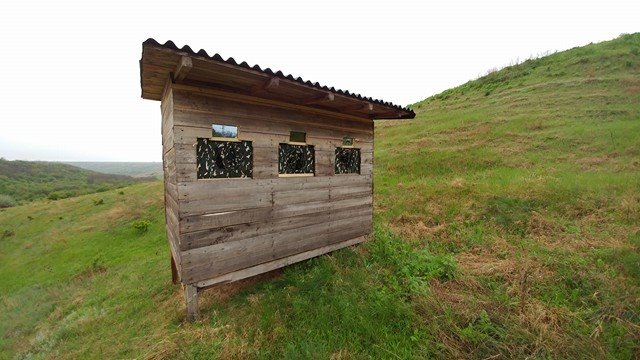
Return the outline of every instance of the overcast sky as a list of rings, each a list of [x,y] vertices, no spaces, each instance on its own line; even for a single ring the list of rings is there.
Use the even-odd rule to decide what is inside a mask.
[[[160,113],[159,102],[140,99],[139,61],[141,54],[141,43],[150,36],[161,42],[171,39],[179,46],[188,44],[196,51],[203,47],[210,55],[214,53],[292,74],[305,79],[403,105],[409,104],[477,77],[488,70],[547,51],[560,50],[614,38],[620,34],[640,31],[640,1],[540,1],[346,1],[167,1],[44,1],[14,0],[0,3],[0,27],[2,80],[0,84],[0,156],[10,159],[43,160],[128,161],[161,161]]]

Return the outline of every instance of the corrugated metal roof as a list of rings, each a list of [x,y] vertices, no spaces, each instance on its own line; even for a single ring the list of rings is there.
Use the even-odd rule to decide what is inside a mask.
[[[216,53],[210,56],[203,48],[196,52],[187,45],[183,46],[182,48],[178,48],[173,41],[169,40],[163,44],[161,44],[151,37],[142,43],[143,47],[148,46],[163,48],[186,53],[192,56],[201,57],[205,59],[256,71],[271,76],[296,82],[300,84],[341,95],[351,97],[358,100],[365,101],[396,109],[408,114],[402,117],[412,119],[415,117],[414,111],[406,107],[399,106],[392,103],[350,92],[346,90],[337,89],[333,87],[324,86],[317,82],[306,81],[300,77],[295,77],[290,74],[286,74],[281,71],[274,71],[269,68],[262,69],[259,65],[250,66],[247,62],[243,61],[239,63],[232,57],[227,58],[226,60]],[[141,74],[142,72],[142,62],[141,64]]]

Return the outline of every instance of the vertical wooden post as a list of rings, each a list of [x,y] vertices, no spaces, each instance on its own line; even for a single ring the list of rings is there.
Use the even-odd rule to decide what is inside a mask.
[[[197,320],[199,316],[198,299],[198,289],[195,285],[187,284],[184,288],[185,300],[186,304],[187,320],[192,321]]]
[[[177,269],[175,261],[173,256],[170,252],[171,264],[172,280],[173,284],[177,284],[179,282],[179,278]]]

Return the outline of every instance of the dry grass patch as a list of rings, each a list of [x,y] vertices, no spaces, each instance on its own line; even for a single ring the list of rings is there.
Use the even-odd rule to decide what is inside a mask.
[[[404,214],[393,219],[390,224],[390,228],[401,237],[413,240],[426,238],[430,238],[441,233],[446,229],[447,225],[438,221],[433,217],[421,215],[408,215]]]
[[[203,317],[210,317],[206,312],[215,305],[225,304],[235,295],[255,284],[263,282],[269,282],[279,278],[282,274],[282,269],[277,269],[272,271],[262,274],[234,282],[220,284],[204,290],[200,292],[199,299],[200,309],[206,311],[202,311]],[[250,295],[250,301],[256,302],[258,300],[255,295]]]

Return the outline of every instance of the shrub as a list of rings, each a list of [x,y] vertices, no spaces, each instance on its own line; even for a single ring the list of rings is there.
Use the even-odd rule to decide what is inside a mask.
[[[48,194],[47,199],[52,200],[58,200],[71,197],[75,195],[73,192],[69,191],[56,191]]]
[[[97,199],[99,200],[95,200],[93,201],[95,206],[98,206],[104,204],[104,200],[102,199]]]
[[[145,220],[137,220],[132,222],[132,227],[137,231],[140,233],[144,233],[148,231],[148,229],[151,224],[149,221]]]
[[[0,208],[6,208],[16,206],[16,202],[11,196],[4,194],[0,194]]]
[[[441,282],[445,282],[455,278],[457,271],[457,264],[454,258],[448,255],[443,255],[433,254],[426,250],[418,250],[414,249],[405,241],[397,236],[387,229],[383,228],[375,228],[375,241],[369,243],[369,257],[382,265],[393,269],[393,275],[402,285],[407,292],[415,294],[426,293],[428,290],[428,280],[435,278]]]

